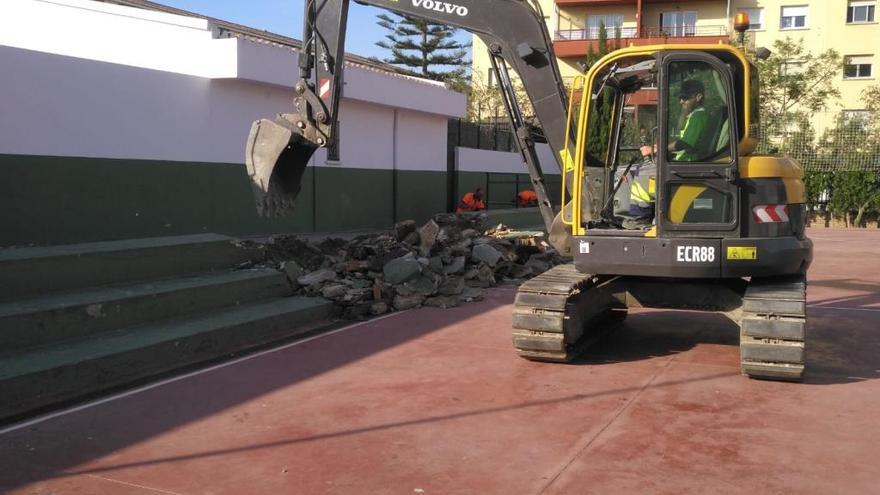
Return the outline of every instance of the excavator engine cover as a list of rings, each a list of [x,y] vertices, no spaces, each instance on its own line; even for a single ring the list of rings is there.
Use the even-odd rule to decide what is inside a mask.
[[[292,210],[296,199],[301,189],[301,182],[308,163],[318,146],[303,136],[303,131],[282,116],[274,120],[262,119],[254,122],[251,128],[246,147],[246,164],[254,195],[258,214],[265,217],[278,216]]]

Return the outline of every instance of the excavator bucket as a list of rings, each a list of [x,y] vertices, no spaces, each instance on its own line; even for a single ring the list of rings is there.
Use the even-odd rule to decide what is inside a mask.
[[[246,164],[254,195],[258,214],[265,217],[280,216],[293,209],[294,201],[300,192],[302,179],[307,165],[317,146],[303,136],[302,131],[287,120],[280,116],[274,120],[261,119],[253,123],[246,146]]]

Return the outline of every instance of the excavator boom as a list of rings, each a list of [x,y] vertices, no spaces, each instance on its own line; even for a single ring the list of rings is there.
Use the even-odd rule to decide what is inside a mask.
[[[531,134],[517,104],[507,67],[513,68],[522,81],[548,143],[556,151],[566,148],[567,97],[540,8],[535,0],[458,0],[451,2],[432,0],[359,0],[358,3],[379,7],[403,15],[415,17],[460,28],[475,34],[487,45],[505,105],[515,131],[516,138],[538,199],[544,222],[549,231],[554,216]],[[258,212],[264,216],[278,215],[292,209],[305,168],[316,149],[330,145],[336,137],[334,131],[337,120],[342,75],[348,0],[305,0],[303,47],[299,62],[299,81],[295,84],[294,112],[280,114],[274,119],[261,119],[253,123],[246,147],[246,164],[256,198]]]

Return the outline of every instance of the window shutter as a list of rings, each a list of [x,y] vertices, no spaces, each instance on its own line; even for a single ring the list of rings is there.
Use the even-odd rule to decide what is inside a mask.
[[[851,65],[855,65],[872,64],[873,57],[869,55],[862,55],[860,56],[850,56],[846,58],[846,64]]]
[[[808,6],[791,6],[789,7],[782,7],[782,17],[804,16],[808,16]]]

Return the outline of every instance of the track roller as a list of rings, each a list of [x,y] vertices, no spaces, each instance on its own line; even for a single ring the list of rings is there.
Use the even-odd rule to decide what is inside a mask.
[[[742,373],[752,378],[792,381],[802,381],[805,367],[806,281],[803,275],[752,279],[743,298],[742,317],[740,324],[740,348]]]
[[[558,266],[522,284],[517,293],[513,316],[513,343],[520,356],[531,360],[557,362],[569,362],[603,335],[623,321],[627,314],[623,295],[614,293],[610,283],[617,277],[602,277],[578,272],[573,264]]]

